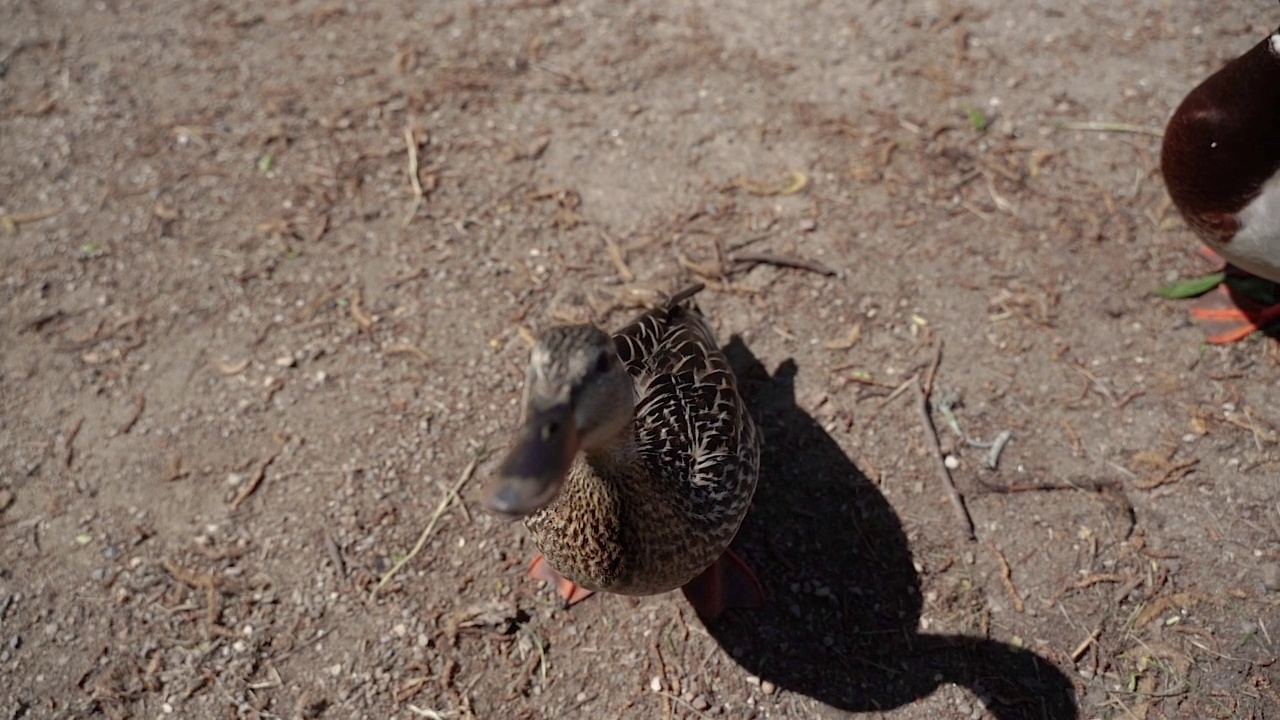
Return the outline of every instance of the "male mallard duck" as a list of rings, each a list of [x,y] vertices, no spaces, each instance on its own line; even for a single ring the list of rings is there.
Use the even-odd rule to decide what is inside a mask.
[[[1184,218],[1210,248],[1228,261],[1227,282],[1198,300],[1191,313],[1199,320],[1210,342],[1230,343],[1280,319],[1280,303],[1273,290],[1280,279],[1280,182],[1275,178],[1280,166],[1280,31],[1275,32],[1205,80],[1184,99],[1172,117],[1164,135],[1161,160],[1162,170],[1170,195]],[[1249,285],[1258,286],[1272,298],[1243,292]],[[1244,283],[1251,273],[1262,279]]]
[[[558,585],[561,596],[571,605],[598,590],[627,595],[652,595],[682,587],[702,618],[715,619],[726,607],[758,607],[763,594],[752,572],[727,550],[751,504],[759,471],[761,437],[736,387],[734,375],[706,320],[690,298],[703,287],[699,284],[679,292],[661,306],[642,314],[612,337],[593,325],[560,325],[543,332],[532,350],[524,394],[523,424],[515,443],[485,495],[488,508],[507,516],[521,516],[542,554],[534,560],[529,575]]]

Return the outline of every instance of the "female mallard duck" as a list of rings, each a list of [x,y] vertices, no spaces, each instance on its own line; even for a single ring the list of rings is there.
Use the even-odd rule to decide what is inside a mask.
[[[497,513],[525,517],[525,524],[542,554],[535,559],[529,574],[557,585],[562,597],[572,605],[597,590],[627,595],[652,595],[682,587],[702,618],[713,619],[728,607],[759,606],[762,595],[757,579],[728,549],[751,503],[759,473],[760,435],[737,390],[733,374],[705,319],[690,298],[703,287],[699,285],[681,291],[661,306],[644,313],[612,337],[593,325],[563,325],[550,328],[539,337],[532,351],[524,395],[524,420],[516,442],[486,493],[485,503]]]

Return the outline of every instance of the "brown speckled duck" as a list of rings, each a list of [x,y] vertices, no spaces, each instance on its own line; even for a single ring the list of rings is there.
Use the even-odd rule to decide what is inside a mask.
[[[629,595],[652,595],[682,587],[702,618],[712,620],[728,607],[758,607],[763,595],[754,574],[728,549],[751,503],[759,473],[760,435],[737,390],[735,378],[706,321],[691,299],[702,285],[683,290],[611,336],[593,325],[560,325],[543,332],[533,348],[525,386],[523,422],[514,445],[484,494],[487,507],[506,516],[521,516],[541,553],[531,565],[530,576],[553,583],[571,605],[598,591]]]

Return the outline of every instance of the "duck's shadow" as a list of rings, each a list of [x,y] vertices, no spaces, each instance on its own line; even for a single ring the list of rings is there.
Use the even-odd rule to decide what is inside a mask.
[[[920,634],[921,592],[907,540],[893,508],[817,422],[795,404],[793,388],[797,370],[793,361],[785,361],[772,377],[736,336],[725,350],[739,378],[744,395],[766,436],[757,499],[734,544],[762,578],[767,594],[765,607],[757,611],[730,612],[707,630],[742,667],[781,688],[800,693],[837,708],[856,711],[886,710],[922,699],[947,682],[970,688],[997,718],[1077,718],[1073,684],[1055,666],[1032,652],[982,638]]]

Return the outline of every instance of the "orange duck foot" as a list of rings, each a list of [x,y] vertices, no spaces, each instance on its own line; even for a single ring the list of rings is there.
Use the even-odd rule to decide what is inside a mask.
[[[1252,299],[1226,282],[1193,301],[1190,314],[1199,324],[1210,344],[1228,344],[1236,342],[1280,320],[1280,303],[1267,305]]]
[[[548,564],[541,553],[532,562],[528,573],[530,577],[547,583],[556,588],[557,592],[564,601],[566,606],[572,606],[593,595],[594,591],[588,590],[576,584],[562,575]]]
[[[762,587],[756,576],[743,560],[731,551],[727,551],[701,574],[682,587],[684,594],[704,622],[714,621],[726,610],[732,608],[758,608],[763,605],[764,595]]]

